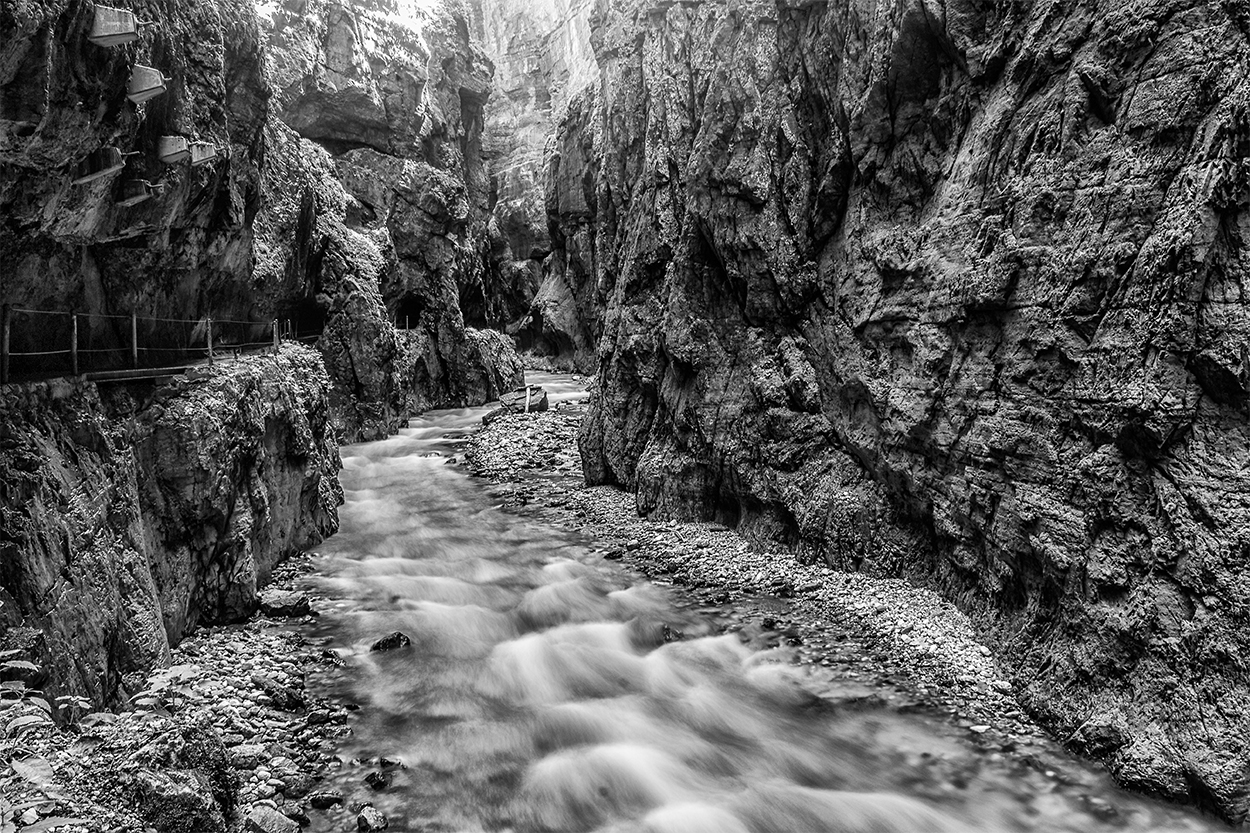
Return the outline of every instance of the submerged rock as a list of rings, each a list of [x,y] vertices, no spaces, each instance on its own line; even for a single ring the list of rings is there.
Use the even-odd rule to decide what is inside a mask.
[[[387,636],[381,638],[374,642],[370,647],[370,651],[375,652],[384,652],[406,647],[411,646],[411,640],[407,635],[401,632],[395,632]]]

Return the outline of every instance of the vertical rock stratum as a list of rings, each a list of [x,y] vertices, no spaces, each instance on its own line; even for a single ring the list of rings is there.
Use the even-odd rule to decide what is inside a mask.
[[[94,384],[69,379],[4,386],[0,402],[0,634],[42,670],[38,683],[84,695],[98,703],[112,703],[138,692],[151,668],[168,661],[170,647],[199,622],[233,621],[255,610],[257,590],[280,559],[318,543],[337,529],[337,507],[342,501],[336,433],[330,423],[327,380],[319,356],[305,348],[287,347],[281,357],[257,357],[150,391],[141,400],[116,387],[102,400]]]
[[[1250,16],[1242,3],[1187,0],[986,3],[973,0],[660,2],[597,0],[590,18],[600,83],[571,107],[557,135],[548,187],[555,251],[579,297],[605,299],[597,394],[581,439],[588,481],[634,488],[641,512],[716,517],[840,566],[930,577],[978,617],[1011,665],[1024,702],[1070,744],[1104,760],[1123,783],[1244,819],[1250,806],[1250,584],[1250,305],[1246,237],[1250,230]]]
[[[595,84],[599,76],[590,36],[592,0],[536,0],[520,3],[503,0],[472,0],[478,40],[495,63],[495,92],[487,104],[484,144],[491,175],[491,278],[488,297],[494,301],[485,322],[516,334],[520,349],[590,365],[597,333],[591,322],[598,318],[592,309],[578,305],[577,280],[570,281],[563,261],[567,229],[549,219],[547,173],[552,162],[550,140],[571,104]]]

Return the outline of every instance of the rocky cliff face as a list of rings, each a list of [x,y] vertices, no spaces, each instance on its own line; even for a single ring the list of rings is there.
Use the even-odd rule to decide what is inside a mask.
[[[451,0],[408,11],[392,3],[346,4],[292,0],[259,21],[251,0],[215,0],[194,5],[142,2],[133,9],[154,24],[132,45],[108,49],[88,42],[94,6],[80,0],[39,3],[19,1],[0,10],[0,218],[0,255],[9,266],[0,285],[0,301],[30,308],[88,313],[80,342],[96,349],[126,348],[130,334],[100,315],[255,321],[258,326],[218,332],[218,343],[263,340],[274,317],[294,322],[301,337],[320,340],[335,389],[335,419],[348,438],[383,435],[412,410],[472,400],[484,375],[517,381],[515,359],[505,352],[485,374],[476,337],[466,332],[462,303],[480,325],[489,290],[488,184],[481,145],[483,107],[490,90],[491,66],[471,44],[465,13]],[[155,153],[162,135],[197,137],[218,147],[219,158],[206,166],[163,165]],[[75,166],[91,152],[108,144],[134,154],[123,170],[86,185],[73,185]],[[63,347],[70,337],[67,316],[16,327],[16,349]],[[168,78],[168,92],[138,106],[126,100],[127,78],[133,64],[153,65]],[[204,325],[142,334],[161,347],[204,345]],[[155,197],[130,208],[120,204],[127,180],[146,179],[162,185]]]
[[[553,239],[564,231],[549,224],[545,182],[552,161],[550,140],[574,101],[598,81],[598,67],[591,47],[590,30],[593,0],[540,0],[521,4],[504,0],[472,0],[475,34],[495,65],[494,93],[488,101],[483,145],[491,176],[491,235],[492,245],[490,293],[494,303],[486,322],[516,334],[520,348],[546,355],[570,357],[580,348],[584,357],[593,353],[593,341],[586,335],[561,264],[552,259]]]
[[[321,346],[335,384],[335,400],[347,437],[376,438],[389,432],[407,415],[426,408],[486,401],[522,381],[520,367],[509,345],[466,328],[466,321],[483,326],[498,319],[486,313],[493,297],[488,184],[483,148],[484,108],[491,89],[492,65],[471,41],[466,12],[453,2],[412,9],[388,2],[343,4],[293,0],[273,11],[264,26],[277,123],[271,125],[271,141],[287,158],[277,166],[269,193],[278,195],[260,221],[278,253],[273,268],[300,272],[308,301],[328,322]],[[485,342],[495,346],[487,355],[479,347]]]
[[[581,441],[588,479],[635,488],[642,512],[713,516],[840,566],[934,577],[995,635],[1027,705],[1072,744],[1104,759],[1122,782],[1243,818],[1250,809],[1247,568],[1250,564],[1250,307],[1247,285],[1250,18],[1239,3],[1177,0],[1059,4],[844,0],[826,3],[598,0],[592,36],[602,75],[597,97],[562,123],[549,201],[572,296],[606,298],[597,395]]]
[[[20,646],[46,677],[31,681],[107,703],[134,693],[149,670],[168,660],[169,648],[199,622],[230,622],[253,612],[257,589],[280,559],[319,542],[337,529],[337,507],[342,500],[336,435],[330,424],[326,373],[315,352],[287,346],[280,357],[256,357],[159,388],[110,388],[103,399],[93,384],[67,380],[6,386],[0,396],[0,627],[5,647]]]

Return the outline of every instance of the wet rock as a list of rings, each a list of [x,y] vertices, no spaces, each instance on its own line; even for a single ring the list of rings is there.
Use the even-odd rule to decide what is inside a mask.
[[[306,593],[296,591],[271,589],[259,593],[259,604],[261,611],[267,615],[278,617],[296,617],[308,615],[311,611],[309,599]]]
[[[388,788],[391,784],[393,780],[393,775],[388,772],[378,772],[374,771],[365,776],[364,781],[366,785],[375,790],[382,790]]]
[[[343,805],[344,799],[342,793],[337,790],[317,790],[308,794],[307,799],[308,804],[314,808],[323,810],[338,805]]]
[[[357,829],[366,833],[373,833],[376,831],[386,830],[389,825],[388,819],[381,811],[374,807],[370,806],[365,806],[359,812],[356,819],[357,825]]]
[[[301,826],[298,822],[272,808],[262,805],[255,805],[250,810],[247,817],[246,826],[247,833],[297,833]]]
[[[401,632],[396,632],[376,640],[370,647],[370,651],[377,652],[383,652],[390,651],[410,646],[411,642],[410,638],[405,634]]]
[[[226,833],[226,823],[221,808],[214,799],[209,779],[201,772],[172,770],[160,771],[144,770],[136,777],[139,809],[144,820],[160,833]]]

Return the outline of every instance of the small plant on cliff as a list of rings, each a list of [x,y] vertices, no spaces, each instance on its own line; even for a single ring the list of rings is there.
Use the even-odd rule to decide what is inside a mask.
[[[193,696],[194,692],[188,684],[199,676],[200,670],[197,666],[185,665],[178,665],[156,672],[150,677],[146,688],[131,698],[130,703],[134,707],[160,714],[164,714],[176,709]]]
[[[56,707],[61,713],[67,724],[76,725],[87,712],[91,705],[90,700],[78,695],[63,695],[56,698]]]

